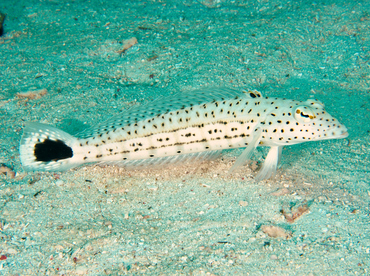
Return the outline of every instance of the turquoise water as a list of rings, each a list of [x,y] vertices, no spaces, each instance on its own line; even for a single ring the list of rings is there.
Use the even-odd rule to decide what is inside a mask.
[[[370,5],[368,1],[61,1],[13,1],[1,0],[0,12],[7,14],[0,42],[0,128],[1,163],[15,173],[15,178],[6,168],[0,176],[1,213],[0,272],[5,275],[119,275],[123,274],[174,275],[257,275],[365,275],[369,273],[370,242],[368,237],[369,185],[369,40]],[[130,172],[115,168],[85,167],[62,173],[24,173],[19,161],[19,141],[25,121],[33,121],[47,123],[74,134],[133,106],[151,101],[159,97],[211,86],[247,87],[259,90],[264,95],[304,100],[316,98],[325,103],[327,111],[348,127],[350,136],[344,140],[314,142],[285,148],[277,178],[257,184],[253,183],[253,165],[232,176],[225,174],[240,151],[228,152],[225,157],[198,166],[190,165]],[[275,238],[264,232],[264,226],[276,226],[284,232],[283,237]],[[284,214],[296,213],[300,205],[309,209],[291,223]],[[259,148],[253,160],[262,161],[267,150]],[[122,52],[128,39],[137,38],[136,44]],[[35,98],[22,94],[34,90]],[[46,89],[46,94],[37,96],[41,89]]]

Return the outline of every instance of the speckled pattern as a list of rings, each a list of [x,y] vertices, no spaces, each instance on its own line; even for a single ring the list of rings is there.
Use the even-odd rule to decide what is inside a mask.
[[[131,161],[146,159],[155,159],[162,163],[164,158],[177,159],[178,155],[194,154],[203,152],[245,147],[247,152],[251,152],[259,145],[269,146],[273,149],[266,159],[265,171],[259,180],[269,177],[275,172],[281,151],[278,147],[310,141],[343,138],[348,136],[347,129],[334,118],[324,111],[324,104],[314,100],[300,101],[263,97],[259,91],[244,90],[220,89],[215,88],[195,91],[156,101],[150,104],[130,109],[91,130],[85,131],[86,138],[75,138],[56,129],[40,124],[30,124],[25,128],[20,147],[20,155],[23,166],[27,170],[61,171],[86,163],[97,162],[106,162],[127,167],[132,166]],[[248,160],[239,161],[235,164],[240,165]],[[246,159],[251,156],[240,155],[242,159]],[[148,160],[153,165],[156,161]]]

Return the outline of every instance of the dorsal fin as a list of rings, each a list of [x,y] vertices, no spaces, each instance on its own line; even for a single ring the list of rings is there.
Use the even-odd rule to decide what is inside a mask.
[[[208,88],[187,92],[181,92],[171,96],[160,98],[158,99],[143,105],[135,106],[111,118],[103,123],[83,131],[76,135],[80,138],[87,138],[92,136],[97,132],[106,128],[111,129],[118,128],[123,125],[133,124],[143,120],[157,116],[171,111],[211,102],[226,100],[249,97],[253,98],[256,96],[261,97],[258,91],[237,90],[229,88]],[[249,95],[253,92],[253,96]]]

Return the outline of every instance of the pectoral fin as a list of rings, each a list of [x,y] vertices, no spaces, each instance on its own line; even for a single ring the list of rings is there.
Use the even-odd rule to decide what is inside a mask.
[[[253,139],[245,149],[242,153],[236,160],[234,164],[230,169],[228,173],[230,173],[229,174],[233,172],[239,167],[243,166],[249,160],[252,155],[253,152],[258,145],[262,137],[262,129],[258,127],[254,133]]]
[[[255,181],[258,182],[264,179],[267,179],[274,175],[276,172],[277,167],[279,162],[282,151],[283,146],[274,146],[272,147],[271,147],[266,157],[262,167],[260,171],[258,173],[255,178]]]

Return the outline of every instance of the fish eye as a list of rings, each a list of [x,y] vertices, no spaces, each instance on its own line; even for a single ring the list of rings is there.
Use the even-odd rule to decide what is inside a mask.
[[[299,122],[303,123],[307,123],[311,121],[312,119],[316,118],[315,114],[310,107],[301,105],[303,106],[300,106],[296,107],[294,114],[295,119]]]

